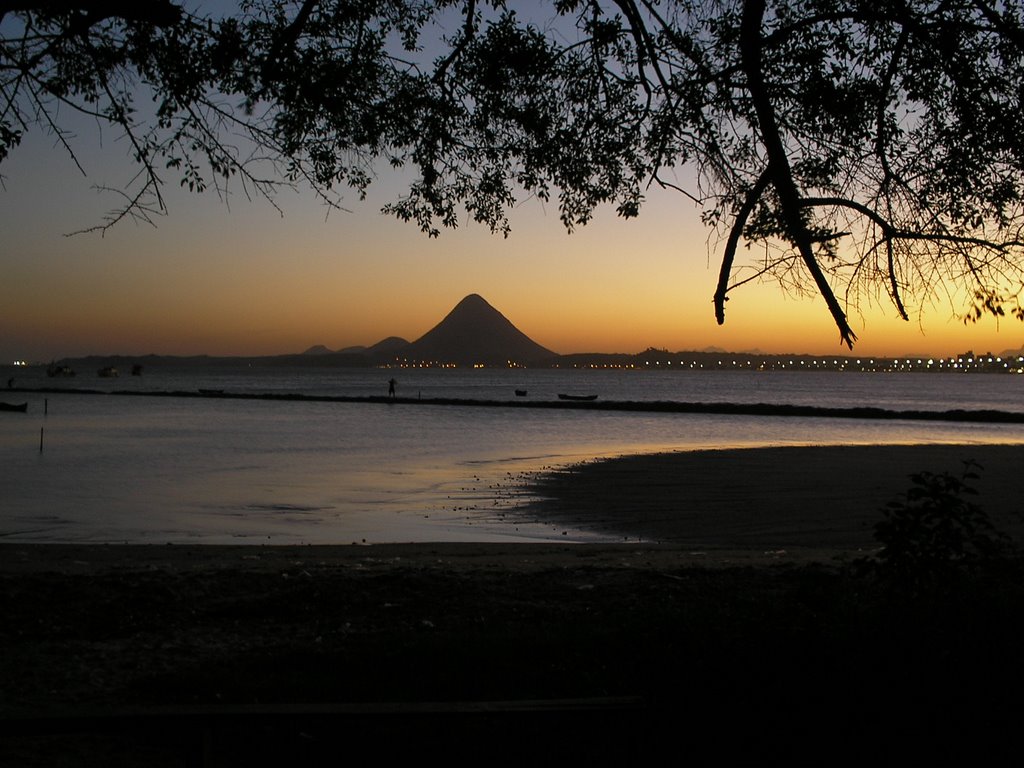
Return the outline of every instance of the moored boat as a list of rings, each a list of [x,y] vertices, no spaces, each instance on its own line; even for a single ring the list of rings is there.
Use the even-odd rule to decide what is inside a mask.
[[[115,378],[119,376],[119,372],[117,368],[108,366],[100,369],[97,372],[97,376],[105,378]]]
[[[74,370],[67,365],[58,365],[55,363],[51,363],[47,369],[47,377],[71,377],[75,376]]]
[[[523,397],[527,396],[528,392],[527,390],[517,389],[515,391],[515,395],[518,397]]]
[[[27,407],[28,403],[13,404],[2,402],[0,402],[0,411],[19,412],[27,412]]]
[[[579,395],[560,393],[558,395],[559,400],[574,401],[595,401],[599,397],[595,394],[589,395]]]

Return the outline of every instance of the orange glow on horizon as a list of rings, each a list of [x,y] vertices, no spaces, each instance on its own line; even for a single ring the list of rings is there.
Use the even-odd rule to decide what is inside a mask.
[[[0,302],[4,315],[0,359],[44,360],[89,354],[258,355],[297,353],[319,343],[332,349],[373,344],[392,334],[413,341],[439,323],[462,297],[477,292],[534,341],[556,352],[639,352],[648,347],[680,351],[716,348],[739,352],[848,354],[821,300],[788,297],[774,284],[744,286],[731,295],[724,327],[716,325],[711,302],[719,264],[695,208],[676,195],[653,198],[637,220],[623,221],[604,210],[587,226],[568,236],[554,212],[533,201],[514,211],[512,236],[505,240],[471,224],[433,239],[376,212],[388,193],[380,189],[351,213],[325,211],[315,200],[299,196],[282,200],[283,218],[265,203],[232,200],[230,209],[215,199],[168,190],[171,214],[155,228],[124,223],[103,236],[62,234],[100,220],[109,200],[101,200],[63,164],[49,159],[34,169],[31,152],[18,151],[5,164],[6,190],[0,190],[0,226],[5,234]],[[949,355],[970,350],[999,353],[1024,347],[1024,326],[1012,318],[966,326],[953,315],[962,307],[935,306],[907,324],[883,304],[850,315],[860,339],[853,355]]]

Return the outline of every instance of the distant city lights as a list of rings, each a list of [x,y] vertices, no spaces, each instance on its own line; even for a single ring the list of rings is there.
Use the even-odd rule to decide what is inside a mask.
[[[807,357],[803,359],[775,355],[753,356],[735,355],[730,359],[707,358],[699,359],[685,357],[685,353],[669,353],[658,350],[649,350],[639,355],[625,356],[626,360],[594,362],[578,361],[565,361],[554,363],[549,367],[558,369],[653,370],[692,370],[716,370],[789,371],[894,372],[952,372],[1005,373],[1024,374],[1024,356],[1005,358],[997,356],[975,356],[969,353],[945,358],[819,358]],[[509,359],[503,364],[461,364],[439,361],[397,359],[378,367],[385,368],[527,368],[527,366]]]

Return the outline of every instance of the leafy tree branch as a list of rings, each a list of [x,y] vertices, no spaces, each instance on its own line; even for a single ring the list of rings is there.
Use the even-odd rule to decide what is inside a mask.
[[[131,3],[124,0],[0,0],[0,165],[30,131],[47,131],[80,163],[65,116],[70,108],[123,135],[139,172],[118,194],[119,206],[98,230],[132,216],[148,222],[165,213],[164,183],[230,198],[233,190],[272,201],[279,188],[308,187],[329,205],[340,207],[345,190],[361,197],[379,174],[392,167],[414,175],[406,191],[383,209],[434,236],[469,219],[507,236],[510,210],[527,196],[555,203],[568,230],[584,225],[605,205],[628,218],[641,213],[651,186],[676,190],[723,234],[713,311],[723,323],[726,300],[754,275],[821,296],[844,345],[857,339],[847,319],[850,308],[884,294],[902,319],[938,296],[987,296],[966,311],[993,314],[1024,287],[1024,8],[981,0],[904,0],[896,5],[846,0],[565,0],[523,7],[493,0],[240,0],[236,11],[217,17],[189,10],[178,0]],[[743,257],[743,244],[781,255],[763,262]]]

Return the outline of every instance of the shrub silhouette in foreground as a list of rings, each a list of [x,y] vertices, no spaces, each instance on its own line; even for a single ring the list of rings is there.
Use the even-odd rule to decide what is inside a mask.
[[[875,525],[875,539],[884,546],[878,556],[877,572],[895,585],[917,588],[944,583],[954,576],[992,561],[1008,553],[1010,549],[1010,538],[994,526],[986,512],[969,498],[978,493],[971,483],[979,478],[980,465],[969,460],[958,478],[948,472],[938,474],[924,471],[910,475],[913,486],[896,500],[889,502],[883,512],[883,520]]]

